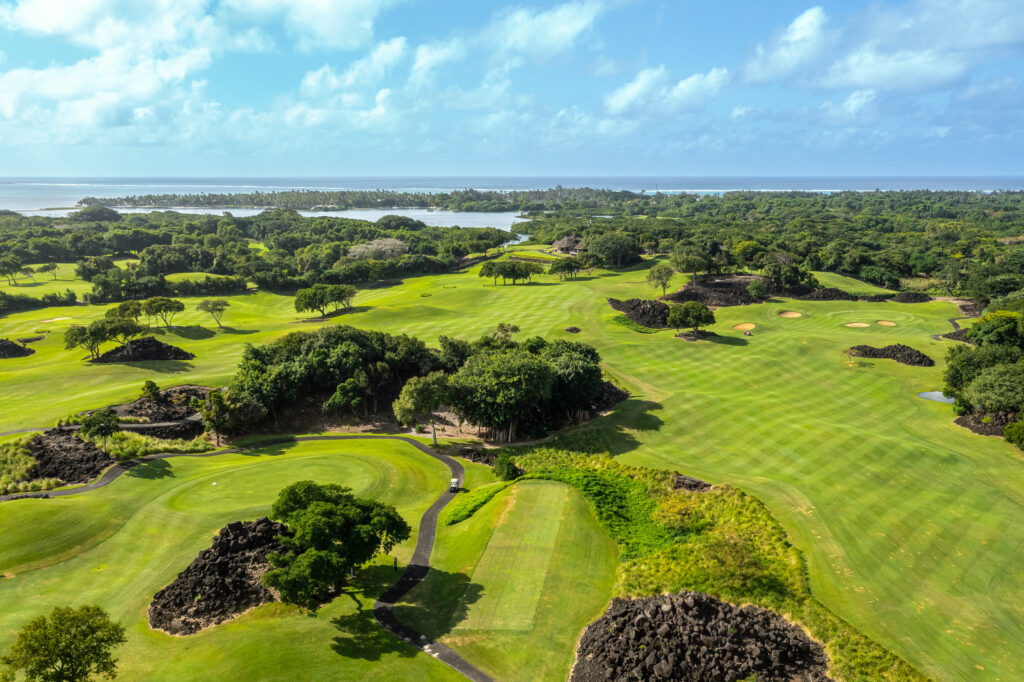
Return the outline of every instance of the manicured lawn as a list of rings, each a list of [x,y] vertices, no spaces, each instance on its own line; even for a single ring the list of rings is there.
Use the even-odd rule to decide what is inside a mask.
[[[132,398],[145,378],[163,385],[192,382],[226,384],[246,342],[262,343],[292,330],[339,323],[414,335],[434,346],[438,334],[474,338],[507,321],[519,325],[524,336],[575,339],[596,345],[610,374],[634,394],[624,408],[597,423],[614,437],[617,456],[627,463],[677,470],[715,482],[730,482],[763,500],[806,554],[813,593],[842,617],[938,680],[1024,678],[1018,643],[1024,640],[1024,577],[1020,570],[1020,549],[1024,544],[1024,461],[1017,450],[999,439],[979,437],[954,425],[949,407],[916,398],[915,392],[940,388],[944,351],[951,342],[931,340],[930,335],[951,331],[946,319],[957,315],[953,303],[919,304],[781,301],[716,311],[719,342],[686,343],[667,332],[643,335],[608,322],[614,315],[604,298],[654,297],[656,291],[645,283],[647,262],[637,268],[564,282],[543,275],[532,285],[495,286],[475,273],[409,278],[400,285],[361,291],[354,302],[358,311],[323,323],[298,322],[290,298],[264,292],[234,297],[223,322],[241,333],[216,332],[209,317],[195,311],[195,298],[175,321],[183,329],[160,337],[197,354],[189,363],[92,366],[80,361],[83,353],[64,351],[58,333],[68,321],[42,324],[41,320],[66,315],[82,321],[102,315],[102,308],[49,309],[0,317],[0,336],[23,336],[43,326],[54,331],[29,358],[0,361],[0,430],[45,424],[70,411]],[[936,359],[936,368],[913,368],[882,360],[849,360],[844,350],[857,343],[911,345]],[[845,278],[822,282],[853,291],[856,284]],[[738,323],[755,323],[750,338],[731,328]],[[442,548],[449,534],[468,533],[458,526],[439,532]],[[562,330],[571,324],[584,330],[575,336]],[[803,313],[798,319],[778,316],[786,310]],[[568,635],[567,658],[578,629]],[[472,652],[467,635],[459,651]]]
[[[374,597],[396,578],[388,557],[361,572],[354,587],[311,618],[293,608],[278,604],[265,605],[237,619],[184,639],[149,630],[145,614],[150,598],[192,560],[220,527],[233,520],[250,520],[266,514],[279,489],[296,480],[309,479],[351,486],[357,494],[393,503],[415,529],[420,516],[447,482],[447,468],[405,444],[390,441],[305,443],[271,447],[245,455],[225,455],[209,458],[178,458],[144,465],[106,488],[76,497],[4,503],[0,517],[0,574],[10,576],[0,580],[0,650],[7,650],[17,629],[29,619],[58,605],[97,603],[127,626],[129,642],[119,650],[121,680],[237,679],[462,679],[447,667],[385,632],[374,622],[370,611]],[[394,551],[401,565],[410,557],[415,536]]]
[[[408,596],[408,605],[397,608],[399,617],[432,636],[436,636],[499,680],[564,680],[568,674],[579,632],[605,610],[615,581],[616,546],[598,524],[586,501],[576,490],[551,481],[524,481],[501,492],[470,518],[454,526],[442,526],[433,559],[436,570]]]
[[[877,286],[864,281],[829,272],[825,272],[815,271],[814,274],[822,287],[837,288],[852,294],[863,296],[883,294],[892,294],[896,292]]]

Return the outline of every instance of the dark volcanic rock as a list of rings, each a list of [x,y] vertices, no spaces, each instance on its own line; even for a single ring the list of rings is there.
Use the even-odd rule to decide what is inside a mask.
[[[929,367],[934,366],[934,360],[918,350],[902,344],[895,344],[880,348],[864,345],[857,345],[850,348],[854,355],[862,357],[882,359],[892,359],[899,363],[912,366]]]
[[[609,305],[615,310],[624,314],[635,323],[651,328],[666,328],[669,309],[669,305],[660,301],[641,299],[630,299],[624,301],[612,298],[607,298]]]
[[[5,359],[23,357],[33,354],[35,351],[11,340],[4,338],[0,340],[0,359]]]
[[[458,456],[473,462],[484,464],[492,467],[497,457],[496,451],[472,446],[461,446],[457,452]]]
[[[175,346],[161,342],[154,337],[150,336],[131,340],[127,343],[104,353],[90,362],[99,363],[126,362],[153,360],[187,360],[194,359],[194,355]]]
[[[261,604],[277,599],[259,580],[269,567],[267,556],[270,552],[283,552],[285,548],[275,537],[290,534],[287,527],[264,517],[252,522],[235,521],[222,528],[214,538],[211,548],[201,551],[195,560],[170,584],[156,593],[149,607],[148,614],[151,627],[176,635],[186,635],[223,622]]]
[[[602,617],[589,626],[580,639],[576,662],[570,677],[571,682],[654,680],[734,682],[741,679],[827,681],[827,657],[821,645],[811,639],[799,628],[772,611],[750,606],[741,608],[700,593],[683,591],[677,594],[631,600],[616,598]]]
[[[1018,414],[1011,412],[998,412],[990,414],[974,413],[957,417],[953,422],[977,434],[987,436],[997,436],[1002,437],[1006,426],[1018,420]]]
[[[728,306],[746,305],[761,302],[747,291],[747,287],[751,282],[761,280],[768,284],[766,280],[758,276],[748,275],[739,275],[730,277],[711,280],[705,280],[698,278],[692,278],[685,284],[684,288],[664,298],[677,302],[697,301],[709,306],[723,307]]]
[[[705,482],[699,479],[676,473],[673,482],[673,488],[677,490],[681,489],[692,492],[704,492],[712,488],[711,484]]]
[[[110,407],[120,417],[126,417],[145,418],[154,423],[185,419],[195,414],[196,410],[191,407],[190,401],[193,397],[204,399],[212,389],[208,387],[187,385],[166,389],[160,392],[160,400],[154,401],[147,397],[140,398],[134,402]]]
[[[809,293],[799,297],[800,300],[813,301],[854,301],[858,300],[858,296],[834,287],[826,287],[817,289]]]
[[[82,440],[72,431],[60,429],[52,429],[31,440],[28,445],[30,456],[37,460],[30,473],[31,479],[56,478],[68,484],[89,482],[109,466],[115,463],[114,459],[91,443]]]
[[[567,332],[570,333],[580,333],[582,330],[578,327],[574,326],[570,326],[563,329]]]
[[[146,424],[121,424],[122,430],[131,431],[147,436],[164,439],[178,439],[191,440],[204,432],[204,426],[201,420],[189,420],[176,423],[156,425]]]
[[[891,300],[898,303],[919,303],[928,302],[932,300],[930,295],[920,292],[900,292],[894,296]]]
[[[961,329],[941,335],[942,338],[958,341],[972,345],[978,345],[966,337],[966,329],[961,328]]]

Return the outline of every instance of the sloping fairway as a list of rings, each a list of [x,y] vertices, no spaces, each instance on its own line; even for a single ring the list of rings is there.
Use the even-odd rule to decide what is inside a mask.
[[[432,562],[436,570],[408,598],[428,608],[398,607],[397,615],[424,633],[437,637],[499,680],[566,680],[574,655],[575,642],[583,628],[601,614],[607,605],[615,579],[616,547],[598,524],[585,499],[575,490],[554,481],[526,480],[502,491],[469,519],[454,526],[441,526]]]
[[[311,618],[281,604],[264,605],[232,621],[183,639],[150,630],[145,616],[150,598],[210,544],[211,535],[229,521],[254,519],[267,513],[280,488],[304,478],[350,486],[357,494],[389,502],[416,528],[420,516],[447,483],[447,468],[404,443],[383,440],[303,443],[269,447],[244,455],[222,455],[206,458],[183,457],[145,464],[105,488],[78,496],[4,503],[0,512],[0,576],[0,632],[0,651],[9,648],[16,630],[30,619],[59,605],[98,603],[127,626],[129,642],[119,650],[121,680],[238,679],[462,679],[453,670],[385,632],[374,621],[370,611],[375,596],[396,578],[388,557],[361,572],[353,588]],[[402,564],[409,557],[416,535],[394,551]]]
[[[504,522],[496,528],[471,578],[484,589],[482,598],[474,604],[467,604],[467,617],[457,625],[456,631],[484,630],[531,631],[536,623],[534,619],[565,512],[570,489],[557,485],[532,486],[514,489],[505,497],[514,514],[506,507]]]
[[[324,323],[297,323],[289,298],[263,292],[234,298],[223,322],[239,333],[214,331],[212,320],[194,310],[195,298],[175,321],[183,327],[161,338],[198,354],[192,362],[91,366],[79,361],[83,353],[62,351],[59,336],[63,322],[42,324],[41,320],[66,315],[81,321],[102,316],[102,308],[50,308],[0,318],[0,336],[24,336],[41,327],[54,331],[28,358],[0,361],[0,430],[46,424],[72,410],[133,398],[146,378],[163,385],[191,382],[226,383],[246,342],[262,343],[288,331],[338,323],[415,335],[432,345],[439,334],[476,338],[502,321],[518,324],[524,336],[577,339],[597,346],[609,370],[634,396],[598,426],[607,429],[623,462],[677,470],[715,482],[730,482],[763,500],[805,553],[814,594],[842,617],[937,680],[1024,679],[1019,643],[1024,639],[1024,579],[1019,566],[1024,537],[1024,461],[1017,450],[999,439],[979,437],[953,424],[949,407],[917,398],[915,392],[940,388],[946,342],[929,338],[951,330],[946,318],[959,316],[954,305],[945,301],[920,304],[780,301],[716,311],[718,340],[689,343],[673,338],[674,330],[643,335],[609,322],[615,315],[604,298],[654,297],[645,280],[647,263],[636,268],[563,282],[544,276],[532,285],[495,286],[475,273],[411,278],[397,286],[361,291],[354,302],[358,311]],[[903,342],[935,358],[936,368],[905,367],[888,360],[849,359],[844,352],[853,344],[884,345]],[[439,542],[466,532],[460,525],[440,530]],[[459,651],[486,669],[488,661],[472,659],[468,634]],[[749,338],[731,328],[744,322],[757,325]],[[561,331],[570,324],[583,329],[577,336]],[[780,318],[785,309],[802,313],[799,318]],[[511,648],[494,657],[515,660]],[[869,324],[862,329],[844,326],[854,321]],[[825,284],[848,286],[840,278]]]

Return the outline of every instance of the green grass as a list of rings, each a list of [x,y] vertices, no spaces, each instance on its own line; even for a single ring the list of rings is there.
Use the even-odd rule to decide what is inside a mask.
[[[813,271],[818,280],[821,287],[837,288],[852,294],[861,296],[891,294],[895,294],[895,291],[874,285],[864,281],[830,272]]]
[[[432,636],[438,637],[494,677],[503,680],[565,680],[573,659],[576,639],[583,628],[605,611],[615,579],[616,547],[601,528],[582,496],[575,490],[551,481],[525,481],[503,490],[469,519],[439,533],[432,564],[438,569],[408,596],[409,603],[429,606],[425,611],[401,606],[395,610],[399,617]]]
[[[389,556],[361,572],[353,588],[311,618],[293,608],[278,604],[265,605],[237,619],[183,639],[149,630],[144,614],[152,596],[209,545],[211,536],[228,521],[265,516],[278,490],[295,480],[308,479],[351,486],[357,494],[393,503],[412,526],[447,483],[447,468],[407,445],[393,441],[309,442],[272,447],[250,453],[203,458],[184,457],[144,464],[110,486],[78,497],[5,502],[0,520],[0,574],[9,576],[0,580],[0,650],[7,650],[19,626],[58,605],[97,603],[126,625],[129,642],[119,650],[121,680],[237,679],[294,679],[299,669],[301,679],[462,679],[447,667],[385,632],[374,622],[370,610],[373,600],[394,578]],[[415,540],[415,536],[394,551],[401,565],[408,560]]]
[[[643,334],[612,324],[605,298],[654,297],[645,280],[647,263],[618,273],[597,272],[565,283],[543,275],[534,284],[493,287],[472,269],[464,274],[407,278],[402,285],[361,291],[354,303],[362,311],[328,321],[415,335],[432,345],[439,334],[476,338],[502,322],[517,323],[524,336],[573,339],[596,345],[610,374],[634,396],[621,410],[599,421],[619,462],[681,471],[714,482],[727,482],[761,500],[806,557],[812,593],[828,608],[932,677],[942,680],[1024,678],[1024,665],[1014,645],[1024,639],[1024,577],[1019,570],[1019,548],[1024,545],[1024,463],[1014,446],[957,428],[947,406],[918,399],[915,392],[940,388],[946,342],[929,338],[951,330],[946,318],[957,316],[955,305],[939,301],[921,304],[780,301],[716,311],[718,342],[687,343],[668,334]],[[69,412],[133,399],[146,378],[165,386],[189,382],[225,384],[247,342],[260,343],[314,324],[298,322],[289,298],[262,292],[232,298],[224,323],[249,334],[215,332],[209,319],[190,306],[175,323],[202,326],[204,339],[171,333],[160,337],[198,354],[194,362],[94,366],[81,362],[82,353],[63,351],[56,333],[35,344],[37,354],[0,364],[2,430],[46,424]],[[843,351],[856,344],[906,343],[936,359],[935,368],[912,368],[881,360],[849,361]],[[81,321],[102,315],[103,308],[76,307],[19,313],[0,318],[0,336],[26,336],[42,325],[61,331],[62,322],[43,325],[40,320],[67,314]],[[731,329],[740,322],[756,323],[751,338]],[[801,318],[779,318],[782,310],[799,310]],[[571,324],[583,330],[575,336],[561,330]],[[868,322],[862,330],[843,326],[847,322]],[[475,517],[442,532],[458,532]],[[896,321],[896,327],[880,327],[876,320]]]

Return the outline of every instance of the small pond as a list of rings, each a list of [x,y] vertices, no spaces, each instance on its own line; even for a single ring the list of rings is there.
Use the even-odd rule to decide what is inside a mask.
[[[924,399],[949,404],[955,404],[955,399],[947,396],[941,391],[928,391],[926,392],[921,392],[917,393],[917,396]]]

